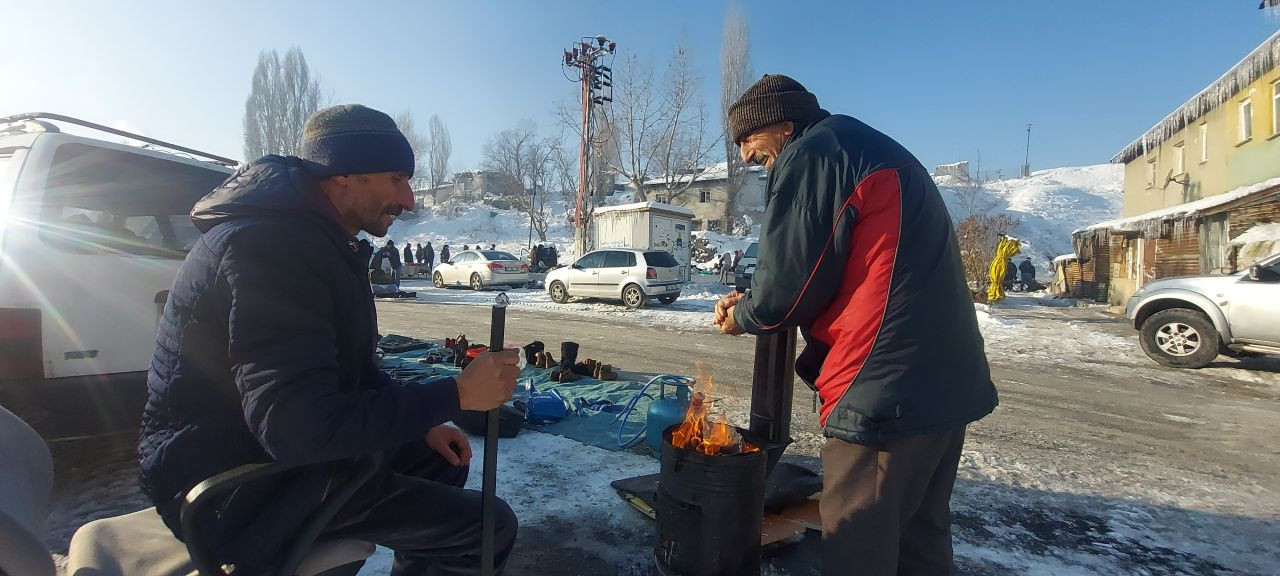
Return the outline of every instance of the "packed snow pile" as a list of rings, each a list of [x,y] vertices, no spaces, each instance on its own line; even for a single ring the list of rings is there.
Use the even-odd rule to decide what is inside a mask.
[[[755,236],[743,237],[728,236],[714,231],[694,231],[692,264],[695,269],[709,272],[714,269],[720,254],[737,250],[741,250],[745,253],[750,244],[756,241]]]
[[[1254,226],[1232,240],[1230,244],[1239,246],[1256,243],[1267,242],[1275,243],[1280,241],[1280,223],[1267,223],[1265,224],[1259,224]]]
[[[955,220],[963,219],[970,211],[990,210],[1009,214],[1020,222],[1019,228],[1011,232],[1024,243],[1021,255],[1029,256],[1039,269],[1046,269],[1054,256],[1072,252],[1071,233],[1082,225],[1114,218],[1120,213],[1123,190],[1123,166],[1104,164],[1091,166],[1055,168],[1033,172],[1030,177],[991,181],[975,187],[955,178],[943,176],[936,179],[944,199]]]

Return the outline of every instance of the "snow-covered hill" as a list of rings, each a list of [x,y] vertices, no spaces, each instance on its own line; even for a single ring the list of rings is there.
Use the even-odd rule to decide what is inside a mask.
[[[1013,234],[1024,242],[1022,255],[1029,256],[1038,267],[1045,269],[1054,256],[1072,252],[1071,232],[1084,225],[1117,217],[1120,213],[1123,187],[1123,166],[1103,164],[1090,166],[1057,168],[1033,172],[1030,177],[987,182],[977,191],[978,204],[991,207],[994,211],[1008,213],[1021,223]],[[963,216],[966,192],[964,185],[949,177],[937,178],[945,202],[954,216]]]
[[[987,182],[974,192],[977,205],[1008,213],[1021,223],[1014,234],[1025,242],[1022,254],[1028,256],[1043,270],[1054,256],[1071,252],[1071,231],[1081,226],[1117,217],[1120,213],[1122,189],[1123,166],[1105,164],[1092,166],[1058,168],[1036,171],[1030,177]],[[394,222],[389,235],[398,244],[432,242],[438,250],[441,243],[448,243],[455,251],[463,245],[496,243],[499,248],[517,254],[529,244],[529,224],[527,216],[516,211],[498,209],[482,204],[459,206],[452,218],[441,210],[424,212],[419,219]],[[546,236],[567,258],[572,244],[571,212],[558,202],[550,210],[556,214]],[[966,210],[966,187],[952,177],[939,177],[938,185],[953,216],[962,217]],[[744,248],[756,238],[732,238],[713,233],[699,233],[713,246],[722,249]]]

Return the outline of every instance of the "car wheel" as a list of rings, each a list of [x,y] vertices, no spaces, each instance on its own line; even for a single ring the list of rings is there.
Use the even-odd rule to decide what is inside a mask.
[[[484,287],[483,283],[478,273],[472,273],[470,280],[470,284],[471,288],[475,291],[482,291]]]
[[[569,296],[565,287],[560,281],[554,281],[549,288],[551,298],[554,302],[562,304],[568,302]]]
[[[633,284],[629,284],[623,289],[622,296],[622,301],[627,308],[634,309],[638,309],[644,307],[648,300],[648,296],[639,285]]]
[[[1145,321],[1140,329],[1140,343],[1143,350],[1150,358],[1163,365],[1178,368],[1198,368],[1208,365],[1220,352],[1220,340],[1216,328],[1206,316],[1198,311],[1179,308],[1161,311],[1153,315]]]
[[[445,286],[444,280],[442,274],[436,272],[433,276],[433,283],[436,288],[444,288]]]
[[[658,301],[663,304],[670,304],[675,302],[678,296],[672,295],[668,296],[659,296]]]

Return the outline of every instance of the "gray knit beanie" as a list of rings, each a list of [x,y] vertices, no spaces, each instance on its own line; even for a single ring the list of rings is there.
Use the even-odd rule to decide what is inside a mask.
[[[299,157],[306,161],[309,169],[319,177],[384,172],[414,172],[415,158],[410,145],[391,117],[382,112],[357,104],[333,106],[316,112],[305,123]]]
[[[776,123],[804,119],[820,109],[815,95],[807,91],[803,85],[788,76],[767,74],[744,92],[740,99],[732,105],[728,113],[729,131],[735,143],[739,143],[752,132]]]

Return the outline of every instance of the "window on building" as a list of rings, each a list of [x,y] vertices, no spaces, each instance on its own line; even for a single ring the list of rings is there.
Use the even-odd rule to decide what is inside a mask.
[[[1209,149],[1208,144],[1208,128],[1207,123],[1201,123],[1199,126],[1199,135],[1201,154],[1200,162],[1207,162]]]
[[[654,202],[659,203],[663,203],[663,204],[667,203],[667,199],[666,195],[662,194],[654,195]]]
[[[1152,159],[1147,162],[1146,169],[1146,188],[1152,188],[1155,183],[1155,174],[1156,170],[1155,159]]]
[[[1252,122],[1253,118],[1251,100],[1246,99],[1239,104],[1239,108],[1238,123],[1239,121],[1238,139],[1241,143],[1252,138]]]
[[[1272,83],[1272,135],[1280,134],[1280,79]]]
[[[1173,152],[1174,156],[1174,174],[1183,174],[1185,171],[1185,164],[1184,143],[1180,142],[1176,144],[1175,143]]]
[[[699,203],[706,203],[710,202],[710,191],[706,190],[701,190],[699,194]]]

